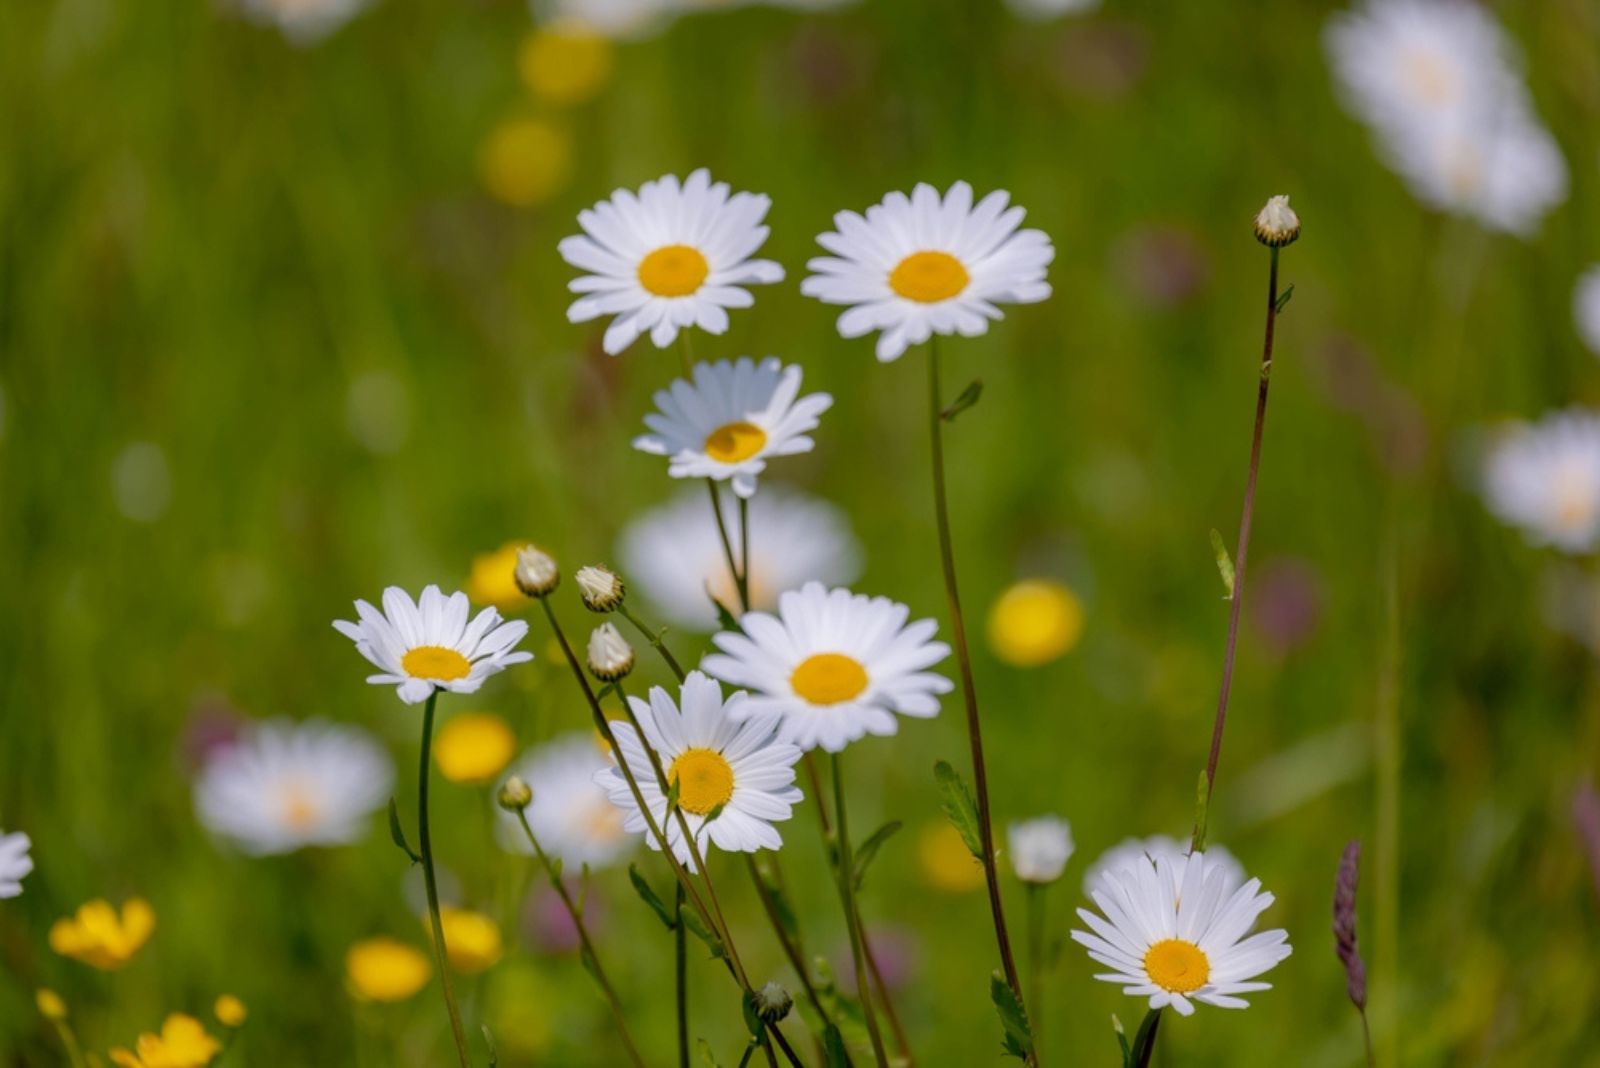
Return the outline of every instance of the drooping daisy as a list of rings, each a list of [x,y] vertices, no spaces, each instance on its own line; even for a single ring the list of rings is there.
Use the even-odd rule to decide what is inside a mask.
[[[774,718],[742,713],[747,696],[737,691],[724,700],[720,684],[699,671],[688,673],[677,699],[662,687],[651,688],[648,700],[628,699],[648,744],[657,752],[669,782],[678,784],[680,808],[702,854],[709,843],[729,853],[781,848],[782,837],[772,823],[789,819],[802,794],[793,783],[801,750],[779,740]],[[651,813],[681,864],[693,866],[692,854],[676,816],[668,820],[666,797],[637,733],[629,722],[612,722],[612,731]],[[626,830],[644,834],[652,849],[660,849],[620,768],[608,766],[594,777],[625,817]]]
[[[1268,930],[1245,937],[1261,913],[1274,902],[1273,894],[1261,892],[1257,878],[1230,890],[1224,870],[1207,864],[1207,854],[1197,852],[1179,860],[1163,856],[1105,876],[1091,894],[1102,915],[1080,907],[1077,914],[1091,930],[1070,932],[1095,961],[1111,969],[1095,978],[1122,985],[1124,994],[1147,998],[1151,1010],[1170,1006],[1183,1016],[1192,1015],[1195,1001],[1225,1008],[1249,1007],[1239,995],[1269,989],[1270,984],[1254,980],[1291,954],[1285,930]]]
[[[231,840],[250,856],[282,854],[313,846],[332,846],[356,841],[368,831],[371,816],[386,803],[395,772],[389,755],[370,735],[358,728],[312,720],[301,725],[280,719],[259,724],[238,741],[214,754],[200,773],[194,798],[198,820],[211,832]]]
[[[365,7],[368,0],[239,0],[239,7],[247,17],[261,24],[276,25],[287,40],[299,45],[310,45],[331,34]]]
[[[753,692],[735,711],[735,716],[779,716],[782,738],[806,751],[819,747],[836,753],[863,735],[891,735],[897,732],[896,714],[925,718],[938,714],[938,696],[953,689],[950,680],[926,670],[949,655],[949,645],[932,640],[938,625],[930,618],[908,624],[909,608],[885,598],[862,595],[812,582],[780,596],[777,615],[749,612],[741,618],[742,631],[718,633],[713,640],[720,650],[703,661],[706,672]]]
[[[611,764],[602,752],[603,744],[593,732],[578,731],[565,734],[529,752],[510,771],[531,786],[533,799],[524,812],[542,848],[553,858],[560,858],[571,872],[586,865],[593,869],[605,868],[625,856],[634,843],[624,829],[622,815],[609,800],[604,789],[595,783],[595,775]],[[530,856],[533,850],[515,814],[502,812],[498,835],[504,848]]]
[[[1018,878],[1024,882],[1037,885],[1048,885],[1060,879],[1074,850],[1070,826],[1066,820],[1054,815],[1048,815],[1011,824],[1007,832],[1007,844],[1011,865]]]
[[[1104,876],[1150,863],[1159,858],[1165,857],[1180,869],[1183,859],[1189,852],[1189,843],[1169,836],[1157,834],[1143,838],[1127,838],[1102,853],[1085,872],[1083,885],[1085,894],[1090,895]],[[1208,869],[1223,872],[1225,886],[1228,891],[1245,882],[1244,868],[1226,848],[1211,844],[1206,851]]]
[[[641,515],[623,531],[618,550],[627,579],[669,623],[694,631],[709,632],[719,625],[712,599],[732,609],[739,602],[714,517],[703,491],[686,490],[671,502]],[[751,546],[749,586],[752,609],[775,609],[779,594],[813,580],[831,584],[851,582],[860,575],[861,553],[845,513],[831,505],[791,490],[770,487],[749,500],[748,513]],[[744,547],[735,503],[725,496],[722,500],[723,518],[737,558],[744,560]]]
[[[468,622],[469,601],[461,591],[446,597],[436,585],[428,585],[416,602],[398,586],[384,590],[382,614],[364,599],[354,602],[360,622],[334,621],[335,628],[356,643],[359,652],[381,670],[366,680],[375,685],[396,684],[401,701],[418,704],[440,689],[458,693],[476,693],[485,679],[509,666],[532,659],[532,653],[512,650],[528,631],[524,621],[503,622],[496,608],[485,608]]]
[[[852,306],[837,320],[840,335],[852,339],[879,330],[876,352],[880,362],[896,360],[909,346],[926,341],[932,334],[974,336],[987,332],[988,321],[1002,318],[998,303],[1034,303],[1046,299],[1052,291],[1044,276],[1055,253],[1048,237],[1040,230],[1017,230],[1025,214],[1021,207],[1008,207],[1009,193],[993,191],[974,206],[972,186],[958,180],[942,198],[932,186],[918,183],[910,197],[896,191],[862,215],[844,210],[834,216],[837,231],[821,234],[817,242],[834,255],[812,259],[807,266],[815,273],[802,282],[802,292],[826,303]]]
[[[1573,301],[1575,323],[1580,337],[1595,356],[1600,356],[1600,264],[1596,264],[1581,275],[1575,287]]]
[[[21,881],[34,869],[34,863],[30,855],[31,841],[26,832],[0,833],[0,899],[18,897],[22,892]]]
[[[1504,521],[1522,530],[1529,543],[1575,553],[1591,551],[1600,541],[1600,415],[1573,408],[1547,416],[1537,424],[1519,424],[1504,432],[1492,445],[1484,462],[1482,488],[1488,507]]]
[[[644,417],[652,433],[637,437],[632,444],[641,451],[669,457],[669,474],[675,478],[708,478],[731,481],[735,493],[744,498],[755,494],[757,476],[765,469],[768,458],[811,451],[814,443],[807,433],[817,427],[820,415],[832,405],[832,397],[824,392],[798,397],[803,372],[798,365],[785,366],[774,356],[757,363],[745,356],[735,362],[699,363],[693,368],[693,383],[676,378],[668,389],[656,392],[654,402],[659,410]]]
[[[646,331],[659,349],[671,345],[680,329],[695,326],[715,335],[727,331],[729,308],[749,307],[754,300],[745,286],[781,281],[785,271],[775,262],[750,258],[764,242],[770,229],[761,223],[771,204],[765,194],[731,193],[727,183],[712,183],[708,170],[698,169],[682,182],[670,175],[644,184],[639,191],[617,190],[612,197],[578,214],[584,234],[563,239],[558,248],[568,263],[589,273],[573,280],[568,288],[581,295],[568,309],[569,320],[578,323],[614,314],[602,343],[607,353],[618,354]]]

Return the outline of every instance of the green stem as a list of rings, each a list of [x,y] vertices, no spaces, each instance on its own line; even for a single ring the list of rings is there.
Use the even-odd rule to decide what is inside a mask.
[[[741,612],[749,610],[747,584],[739,569],[728,528],[720,504],[720,491],[715,479],[707,478],[706,482],[710,496],[711,506],[727,564],[740,602],[739,607]],[[748,547],[744,550],[748,555]]]
[[[1136,1035],[1131,1058],[1132,1068],[1148,1068],[1151,1062],[1161,1017],[1161,1009],[1149,1009]]]
[[[686,672],[665,644],[661,633],[650,628],[631,611],[624,602],[616,609],[620,615],[637,629],[662,658],[678,681],[682,682],[686,676]]]
[[[1027,941],[1027,965],[1029,973],[1028,987],[1034,1008],[1034,1013],[1029,1022],[1035,1048],[1037,1050],[1044,1011],[1043,980],[1044,966],[1045,902],[1046,887],[1029,881],[1026,885]]]
[[[864,961],[863,940],[854,894],[854,869],[848,833],[841,761],[839,754],[831,755],[839,858],[836,877],[849,932],[856,983],[875,1058],[879,1068],[887,1068],[888,1060],[876,1016]]]
[[[738,572],[738,589],[744,611],[748,612],[751,608],[751,599],[749,583],[750,575],[751,545],[749,531],[749,499],[741,496],[738,500],[741,560]]]
[[[87,1064],[80,1045],[68,1022],[64,1019],[52,1019],[53,1023],[60,1039],[67,1052],[71,1068],[86,1068]]]
[[[424,871],[425,887],[436,961],[439,969],[441,986],[462,1068],[470,1068],[470,1059],[465,1034],[453,989],[439,904],[429,818],[429,788],[431,768],[431,745],[438,690],[433,690],[425,704],[419,775],[419,850]]]
[[[675,889],[673,920],[675,960],[676,1008],[678,1059],[680,1068],[689,1068],[689,1037],[688,1024],[686,932],[682,917],[685,898],[683,887],[679,884]]]

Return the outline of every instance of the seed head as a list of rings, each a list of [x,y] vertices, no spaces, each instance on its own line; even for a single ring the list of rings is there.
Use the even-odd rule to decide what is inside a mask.
[[[1367,998],[1365,968],[1357,947],[1356,914],[1356,897],[1359,874],[1360,842],[1352,839],[1345,848],[1338,868],[1333,905],[1333,931],[1336,942],[1336,952],[1346,971],[1348,996],[1357,1008],[1364,1011]]]

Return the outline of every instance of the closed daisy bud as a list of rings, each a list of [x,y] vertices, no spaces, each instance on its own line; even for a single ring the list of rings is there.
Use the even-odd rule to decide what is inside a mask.
[[[556,589],[560,580],[560,570],[554,558],[535,546],[527,545],[518,552],[514,576],[517,586],[526,596],[540,598],[545,597]]]
[[[1037,885],[1048,885],[1059,880],[1074,849],[1069,823],[1055,816],[1044,816],[1034,819],[1012,824],[1008,830],[1008,843],[1012,867],[1019,879],[1026,883]]]
[[[755,1009],[760,1018],[769,1025],[778,1023],[787,1017],[793,1005],[792,996],[778,983],[770,981],[754,994]]]
[[[65,1019],[68,1014],[67,1006],[58,993],[45,987],[36,991],[35,999],[38,1010],[43,1016],[52,1021],[59,1021]]]
[[[625,596],[625,588],[622,578],[614,572],[602,566],[591,565],[580,568],[574,576],[584,605],[592,611],[603,613],[611,612],[622,604]]]
[[[1256,217],[1254,227],[1256,237],[1262,244],[1275,248],[1287,246],[1298,238],[1300,231],[1300,220],[1289,204],[1289,196],[1278,195],[1270,198]]]
[[[217,999],[213,1008],[213,1013],[219,1023],[230,1029],[237,1029],[245,1023],[248,1017],[248,1010],[242,1001],[234,995],[224,994]]]
[[[533,790],[519,775],[512,775],[505,780],[500,789],[497,800],[499,805],[508,812],[521,811],[531,804],[533,799]]]
[[[631,647],[612,623],[604,623],[592,632],[588,647],[588,668],[595,677],[606,682],[615,682],[630,673],[634,665],[634,654]]]

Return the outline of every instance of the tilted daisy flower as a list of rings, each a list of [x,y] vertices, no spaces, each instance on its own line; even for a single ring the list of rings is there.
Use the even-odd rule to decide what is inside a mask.
[[[578,214],[584,234],[562,239],[558,250],[570,265],[591,272],[573,280],[568,288],[581,295],[568,309],[568,319],[576,324],[609,315],[617,316],[606,331],[602,345],[607,353],[618,354],[646,331],[659,349],[671,345],[680,329],[696,326],[717,335],[728,329],[727,309],[750,307],[754,299],[744,286],[779,282],[785,274],[776,262],[749,258],[762,246],[770,229],[761,223],[771,204],[768,196],[741,192],[733,195],[726,183],[713,183],[706,169],[698,169],[683,181],[671,175],[646,183],[636,192],[618,189],[612,197]]]
[[[1482,489],[1488,508],[1506,522],[1522,530],[1529,543],[1573,553],[1591,552],[1600,542],[1600,415],[1577,408],[1549,415],[1537,424],[1518,424],[1502,433],[1489,449],[1482,475]]]
[[[1163,856],[1105,876],[1091,895],[1103,915],[1080,908],[1077,913],[1090,930],[1072,930],[1072,938],[1086,948],[1091,958],[1112,970],[1094,978],[1122,985],[1124,994],[1147,998],[1151,1010],[1170,1006],[1183,1016],[1192,1015],[1195,1001],[1224,1008],[1249,1007],[1239,995],[1269,989],[1270,984],[1254,980],[1291,954],[1286,932],[1277,928],[1245,937],[1261,913],[1274,902],[1273,894],[1261,892],[1257,878],[1230,890],[1223,870],[1208,864],[1206,854],[1197,852],[1178,860]]]
[[[802,292],[826,303],[852,306],[837,320],[840,335],[852,339],[879,330],[876,352],[879,361],[895,360],[910,346],[926,341],[932,334],[974,336],[986,333],[989,321],[1002,318],[998,303],[1032,303],[1045,300],[1052,292],[1044,277],[1055,252],[1048,237],[1040,230],[1017,230],[1025,214],[1021,207],[1008,207],[1009,193],[993,191],[974,206],[972,186],[958,180],[942,198],[932,186],[918,183],[910,197],[895,191],[861,215],[847,210],[835,214],[836,231],[822,234],[816,240],[833,256],[813,258],[807,265],[815,273],[802,282]]]
[[[697,632],[713,632],[719,621],[711,598],[730,608],[737,606],[738,596],[705,492],[686,490],[670,502],[643,514],[624,529],[618,550],[629,585],[638,590],[669,623]],[[770,610],[776,607],[778,595],[814,579],[830,585],[854,581],[860,574],[861,552],[846,515],[833,505],[791,490],[770,487],[749,500],[748,519],[750,533],[749,588],[752,609]],[[744,547],[735,503],[726,497],[722,499],[723,519],[737,558],[744,560]]]
[[[34,870],[34,863],[30,855],[31,841],[26,832],[0,833],[0,899],[18,897],[22,892],[21,881]]]
[[[1579,279],[1575,287],[1573,300],[1574,318],[1579,335],[1592,353],[1600,357],[1600,263],[1589,268]]]
[[[461,591],[446,597],[436,585],[428,585],[416,602],[400,587],[388,587],[382,596],[383,612],[364,600],[354,602],[360,622],[334,621],[335,628],[356,643],[358,651],[381,671],[367,678],[374,685],[396,684],[401,701],[418,704],[440,689],[458,693],[476,693],[485,679],[509,666],[532,659],[531,653],[512,650],[529,629],[524,621],[503,622],[497,609],[485,608],[469,621],[469,599]]]
[[[780,596],[777,615],[750,611],[741,618],[742,631],[717,633],[713,639],[720,651],[705,658],[702,666],[709,673],[753,693],[735,712],[735,716],[779,716],[782,738],[806,751],[820,747],[833,754],[867,734],[886,736],[897,732],[897,714],[928,719],[939,712],[938,696],[953,689],[950,680],[926,670],[949,655],[949,645],[932,640],[938,626],[931,618],[907,624],[910,609],[889,599],[855,594],[843,588],[829,590],[817,581]]]
[[[693,382],[676,378],[668,389],[656,392],[654,399],[658,411],[644,417],[652,433],[637,437],[632,444],[641,451],[669,457],[669,474],[675,478],[707,478],[730,481],[737,495],[747,498],[755,494],[757,477],[765,469],[768,458],[810,452],[815,442],[807,434],[818,426],[820,414],[832,405],[832,396],[822,392],[799,397],[802,369],[769,356],[758,364],[746,356],[734,362],[700,363],[693,368]]]
[[[518,776],[532,788],[533,800],[524,810],[529,824],[545,851],[575,871],[584,866],[596,869],[610,866],[631,851],[634,840],[625,832],[623,816],[595,781],[596,774],[612,764],[603,753],[604,743],[594,731],[577,731],[562,735],[528,753],[510,769],[510,774]],[[503,848],[523,854],[532,854],[532,848],[515,814],[501,811],[498,833]]]
[[[802,794],[793,783],[801,750],[779,740],[774,718],[741,713],[747,695],[736,692],[724,700],[720,684],[699,671],[689,672],[676,699],[664,687],[651,688],[648,701],[630,697],[630,705],[643,730],[645,742],[656,751],[668,780],[678,786],[678,804],[702,854],[708,842],[729,853],[781,848],[782,837],[772,823],[789,819]],[[611,727],[623,757],[649,809],[680,863],[693,867],[692,854],[676,816],[668,819],[667,800],[638,734],[630,723],[613,721]],[[626,830],[644,834],[652,849],[660,849],[620,768],[608,767],[594,777],[625,817]]]
[[[1007,843],[1010,861],[1014,872],[1022,882],[1038,885],[1048,885],[1060,879],[1074,850],[1074,844],[1069,823],[1057,816],[1048,815],[1011,824],[1007,832]]]
[[[1084,893],[1089,896],[1105,875],[1136,868],[1160,858],[1166,858],[1179,868],[1189,851],[1189,842],[1158,834],[1142,838],[1127,838],[1104,852],[1091,864],[1084,876]],[[1209,869],[1222,872],[1226,889],[1230,890],[1246,881],[1243,867],[1226,848],[1211,844],[1205,851]]]
[[[197,781],[194,800],[198,819],[210,832],[235,842],[245,853],[258,856],[289,853],[310,846],[333,846],[357,841],[367,832],[371,816],[383,806],[390,795],[395,772],[389,755],[369,734],[357,728],[313,720],[299,725],[282,719],[260,724],[235,743],[223,748],[205,764]]]

